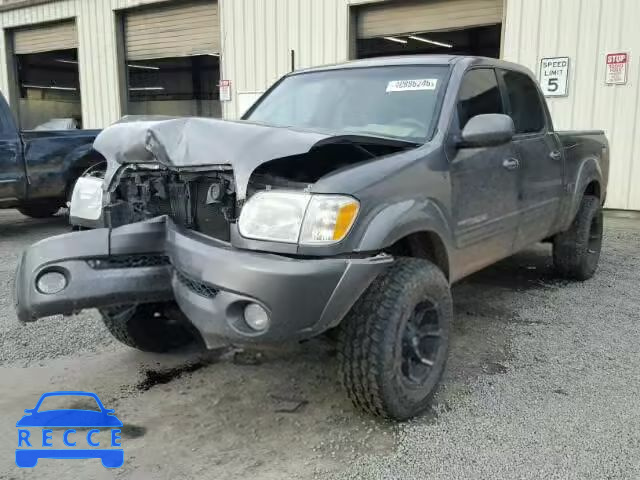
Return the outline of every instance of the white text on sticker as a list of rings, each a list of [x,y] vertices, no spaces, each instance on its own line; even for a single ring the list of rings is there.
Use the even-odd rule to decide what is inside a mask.
[[[387,92],[413,91],[420,90],[435,90],[437,85],[437,79],[413,79],[411,80],[402,80],[390,81],[387,86],[386,91]]]

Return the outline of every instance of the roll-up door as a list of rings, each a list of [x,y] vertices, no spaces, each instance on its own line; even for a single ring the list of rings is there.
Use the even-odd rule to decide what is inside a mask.
[[[78,48],[77,31],[75,21],[67,21],[26,28],[22,28],[14,30],[14,53],[20,55],[37,53],[60,50],[74,49]]]
[[[501,23],[503,14],[503,0],[424,0],[417,2],[402,2],[377,4],[360,7],[358,11],[357,22],[358,37],[363,39],[384,36],[407,34],[431,31],[449,30],[496,24]]]
[[[220,32],[217,1],[186,2],[182,1],[164,5],[151,7],[127,13],[125,19],[126,51],[128,60],[138,60],[181,57],[215,53],[220,53]]]

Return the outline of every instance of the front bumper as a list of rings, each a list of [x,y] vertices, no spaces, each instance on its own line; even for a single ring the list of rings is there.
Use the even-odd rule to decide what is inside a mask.
[[[102,229],[63,235],[45,240],[30,247],[23,255],[16,275],[15,301],[19,320],[26,322],[61,313],[68,314],[87,308],[100,308],[124,304],[157,302],[175,300],[188,318],[199,331],[207,345],[219,344],[221,338],[241,342],[268,342],[310,338],[338,324],[374,278],[392,262],[392,258],[385,255],[363,258],[340,258],[296,259],[279,255],[234,249],[228,244],[178,227],[169,219],[162,217],[153,220],[129,225],[110,230]],[[244,307],[249,303],[258,303],[269,312],[271,323],[266,330],[259,332],[252,330],[243,319]],[[36,287],[37,280],[48,271],[62,272],[68,281],[65,289],[55,294],[42,294]]]

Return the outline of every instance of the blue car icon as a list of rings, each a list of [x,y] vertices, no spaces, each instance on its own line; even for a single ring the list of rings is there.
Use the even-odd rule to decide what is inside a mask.
[[[19,467],[28,468],[36,466],[38,459],[42,458],[63,459],[76,459],[99,458],[104,466],[108,468],[118,468],[124,463],[123,448],[69,448],[59,449],[53,448],[51,428],[66,428],[63,437],[64,445],[68,447],[75,447],[78,442],[70,440],[71,434],[80,438],[81,432],[77,432],[75,428],[89,429],[86,437],[89,447],[97,447],[106,441],[99,442],[93,438],[101,432],[100,428],[111,429],[111,433],[109,445],[113,447],[121,447],[118,442],[120,430],[123,424],[114,414],[114,410],[105,408],[96,393],[77,391],[60,391],[46,393],[42,395],[34,408],[25,410],[26,414],[15,424],[19,429],[18,447],[16,451],[16,463]],[[44,400],[51,397],[60,397],[58,396],[87,397],[94,399],[100,410],[70,409],[60,409],[39,411]],[[42,428],[42,448],[35,444],[40,441],[40,436],[31,434],[36,433],[27,429]],[[24,446],[31,447],[33,442],[33,448],[19,448]]]

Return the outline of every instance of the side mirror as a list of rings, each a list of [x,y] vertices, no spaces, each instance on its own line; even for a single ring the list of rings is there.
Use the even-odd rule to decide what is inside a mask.
[[[467,123],[462,132],[461,139],[458,143],[458,148],[473,148],[495,146],[507,143],[512,140],[515,134],[515,127],[511,117],[503,114],[483,114],[472,117]]]

